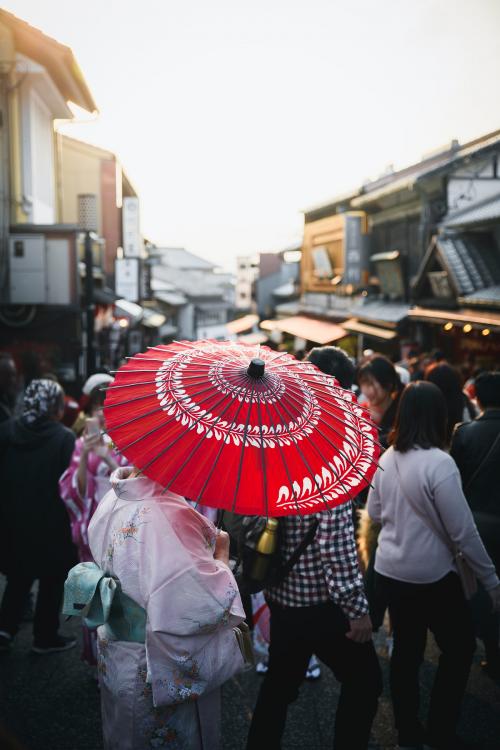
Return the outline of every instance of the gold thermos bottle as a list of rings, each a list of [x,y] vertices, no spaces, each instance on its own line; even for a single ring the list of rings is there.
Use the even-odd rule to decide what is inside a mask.
[[[256,546],[257,553],[253,567],[251,576],[253,580],[260,581],[265,580],[271,559],[276,550],[278,539],[277,540],[278,520],[275,518],[269,518]]]

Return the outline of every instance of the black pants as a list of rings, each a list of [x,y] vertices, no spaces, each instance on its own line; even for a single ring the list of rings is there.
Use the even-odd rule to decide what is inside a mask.
[[[50,643],[58,633],[59,623],[59,618],[66,575],[60,576],[40,576],[38,593],[34,616],[33,629],[35,643],[41,645]],[[0,629],[9,633],[14,637],[20,625],[27,597],[35,579],[33,576],[9,574],[0,610]]]
[[[412,745],[424,741],[424,730],[419,721],[419,669],[423,660],[428,628],[433,634],[441,653],[432,691],[428,719],[428,738],[432,744],[447,743],[454,737],[475,647],[474,632],[471,613],[464,596],[458,576],[454,573],[450,573],[442,579],[434,583],[421,585],[402,582],[376,574],[376,587],[388,603],[393,628],[394,646],[390,668],[391,691],[396,725],[400,745]]]
[[[382,689],[382,682],[379,664],[372,642],[358,644],[345,637],[349,626],[346,618],[339,607],[330,602],[310,607],[282,607],[271,604],[271,632],[269,654],[269,668],[260,689],[248,737],[247,750],[277,750],[280,746],[285,724],[288,705],[296,699],[312,653],[316,654],[334,673],[342,685],[336,715],[334,741],[334,750],[365,750],[368,744],[371,727],[377,709],[378,699]]]

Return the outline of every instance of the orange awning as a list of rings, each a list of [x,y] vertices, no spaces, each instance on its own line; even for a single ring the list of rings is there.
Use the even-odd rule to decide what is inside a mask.
[[[255,333],[251,333],[239,336],[237,340],[243,343],[248,344],[254,345],[263,344],[268,341],[268,337],[266,334],[259,332]]]
[[[386,329],[381,327],[363,323],[354,318],[343,322],[342,325],[346,331],[366,335],[384,340],[391,340],[397,337],[397,331]]]
[[[312,342],[320,344],[325,344],[333,342],[343,338],[348,334],[341,326],[327,321],[310,318],[298,315],[276,321],[275,329]]]
[[[258,315],[253,314],[249,314],[242,317],[229,322],[226,325],[228,331],[233,334],[238,334],[248,330],[254,327],[258,323],[259,319]]]

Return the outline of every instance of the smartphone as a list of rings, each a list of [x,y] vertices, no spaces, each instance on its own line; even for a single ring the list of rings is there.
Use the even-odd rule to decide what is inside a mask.
[[[99,420],[95,417],[88,417],[85,421],[85,431],[86,435],[90,437],[99,436],[100,432]]]

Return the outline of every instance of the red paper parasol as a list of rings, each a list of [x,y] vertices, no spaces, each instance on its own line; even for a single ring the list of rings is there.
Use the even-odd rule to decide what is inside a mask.
[[[376,428],[351,392],[341,389],[333,378],[323,374],[313,365],[267,348],[226,342],[200,341],[195,343],[181,342],[151,348],[145,353],[134,356],[119,370],[113,383],[107,390],[104,413],[108,433],[118,448],[132,464],[165,488],[208,506],[232,510],[239,513],[272,516],[313,513],[341,504],[358,494],[371,481],[379,454]]]

